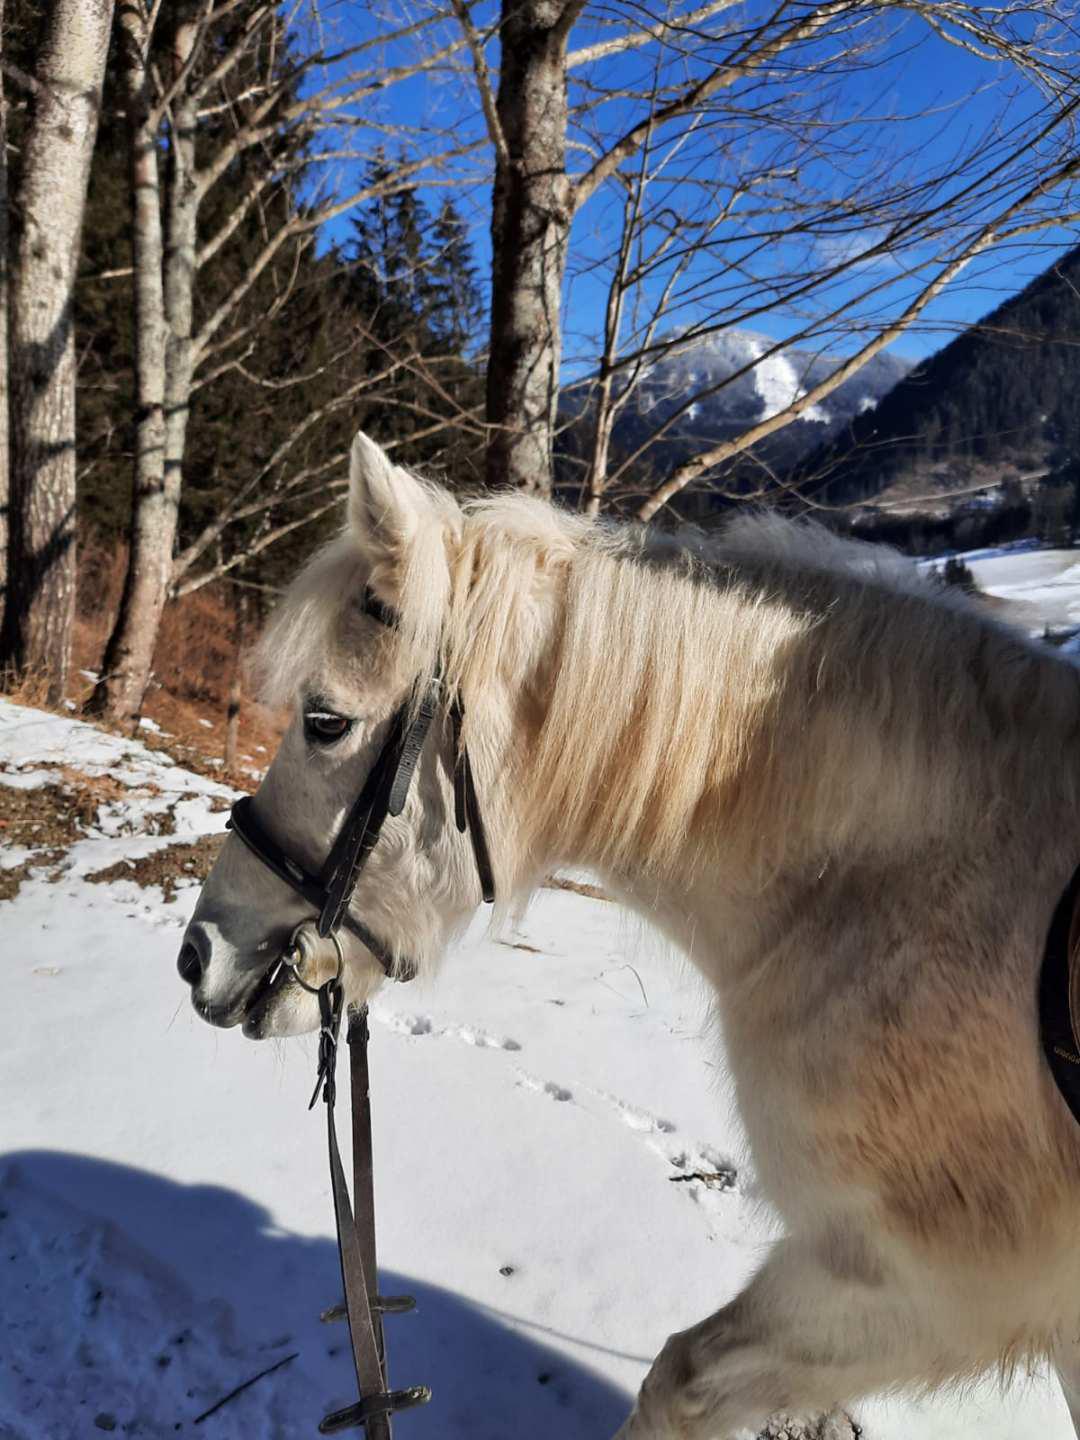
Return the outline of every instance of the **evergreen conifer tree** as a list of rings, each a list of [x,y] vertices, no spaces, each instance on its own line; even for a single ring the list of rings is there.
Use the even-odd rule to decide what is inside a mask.
[[[447,352],[460,355],[465,353],[477,334],[482,313],[482,301],[465,224],[452,200],[447,197],[441,206],[432,228],[432,254],[427,273],[429,323],[434,336]]]

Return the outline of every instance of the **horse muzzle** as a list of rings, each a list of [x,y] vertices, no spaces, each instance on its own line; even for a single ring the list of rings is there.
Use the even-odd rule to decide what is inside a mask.
[[[181,978],[191,987],[193,1007],[202,1019],[224,1029],[241,1024],[249,1038],[306,1031],[317,1027],[317,1011],[313,1002],[306,1003],[328,979],[341,979],[344,971],[344,954],[337,936],[320,937],[313,921],[301,922],[276,957],[253,966],[233,954],[217,954],[208,927],[194,920],[186,930],[177,965]]]

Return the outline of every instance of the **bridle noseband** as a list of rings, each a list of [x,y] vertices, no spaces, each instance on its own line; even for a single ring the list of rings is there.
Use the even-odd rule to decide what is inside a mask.
[[[402,814],[424,745],[442,701],[444,685],[437,673],[420,700],[407,699],[391,718],[390,729],[359,794],[348,813],[319,872],[314,875],[284,849],[267,830],[255,811],[254,797],[243,796],[233,804],[227,824],[254,856],[309,905],[317,917],[315,924],[319,937],[336,939],[338,930],[348,930],[372,953],[388,977],[406,980],[416,975],[415,963],[395,961],[391,952],[349,909],[358,881],[389,817]],[[460,695],[455,695],[448,707],[454,752],[455,821],[459,832],[469,832],[484,902],[494,900],[494,881],[485,831],[480,813],[473,770],[462,739],[463,711]],[[365,594],[362,613],[389,627],[397,625],[397,615],[368,589]]]

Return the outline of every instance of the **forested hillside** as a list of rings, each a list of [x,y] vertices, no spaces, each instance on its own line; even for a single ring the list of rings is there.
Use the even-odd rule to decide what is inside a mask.
[[[1078,247],[906,376],[873,409],[855,417],[841,436],[812,455],[799,470],[802,488],[832,504],[846,504],[875,498],[891,486],[907,482],[917,491],[959,492],[982,482],[1034,479],[1045,472],[1066,478],[1080,458],[1080,251]]]

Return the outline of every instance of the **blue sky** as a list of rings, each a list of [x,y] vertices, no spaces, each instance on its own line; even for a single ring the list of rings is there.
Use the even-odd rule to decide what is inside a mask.
[[[755,176],[767,167],[799,161],[798,180],[777,182],[775,197],[814,190],[823,202],[845,192],[857,196],[881,174],[916,185],[951,166],[958,154],[975,152],[975,166],[992,161],[1001,126],[1027,122],[1034,113],[1034,97],[1008,73],[916,28],[916,22],[881,22],[872,63],[846,68],[793,104],[789,79],[778,73],[745,100],[759,102],[761,115],[753,124],[722,121],[705,141],[684,136],[684,154],[695,154],[664,190],[653,187],[669,210],[687,214],[695,204],[692,174]],[[868,335],[880,314],[916,284],[908,269],[887,258],[862,261],[819,296],[794,304],[778,301],[772,311],[742,321],[736,292],[774,284],[874,244],[884,231],[874,226],[820,227],[761,246],[753,238],[760,227],[736,214],[732,223],[717,229],[714,252],[701,254],[687,271],[685,299],[660,329],[698,323],[739,323],[778,339],[830,308],[847,307],[845,321],[821,333],[817,345],[844,353],[862,342],[847,321],[854,318]],[[914,359],[926,354],[1019,289],[1080,238],[1076,228],[1055,227],[1027,241],[991,251],[968,269],[925,313],[918,326],[894,345],[894,352]],[[606,275],[618,232],[621,194],[613,186],[602,189],[577,215],[573,229],[564,314],[567,377],[591,369],[607,291]],[[472,91],[460,76],[438,70],[390,87],[365,112],[368,119],[406,130],[392,149],[410,159],[432,143],[432,129],[450,133],[457,143],[484,134]],[[488,153],[455,162],[463,187],[452,193],[467,217],[481,279],[490,265]],[[845,152],[839,158],[814,160],[796,123],[780,129],[780,112],[815,117],[823,106],[847,126]],[[324,12],[344,42],[385,34],[389,18],[374,8],[339,1]],[[650,79],[654,46],[598,67],[592,77],[612,89],[626,89]],[[617,134],[637,112],[629,103],[609,98],[592,113],[607,131]],[[389,66],[405,62],[416,53],[411,41],[373,51]],[[602,35],[587,13],[571,38],[571,50]],[[661,269],[641,293],[645,313],[668,273]],[[434,185],[420,190],[434,207],[447,191]],[[604,6],[603,15],[640,13],[633,5]],[[1015,169],[1015,186],[1026,184],[1031,170],[1026,162]],[[339,240],[348,232],[347,217],[327,228]],[[661,229],[647,236],[646,247],[659,243]],[[928,255],[915,248],[908,259],[914,264]],[[495,11],[489,4],[476,12],[481,21]],[[708,56],[694,56],[688,66],[708,64]],[[571,152],[571,168],[583,163],[580,152]],[[571,98],[581,98],[577,75]],[[588,119],[577,138],[588,139]]]

